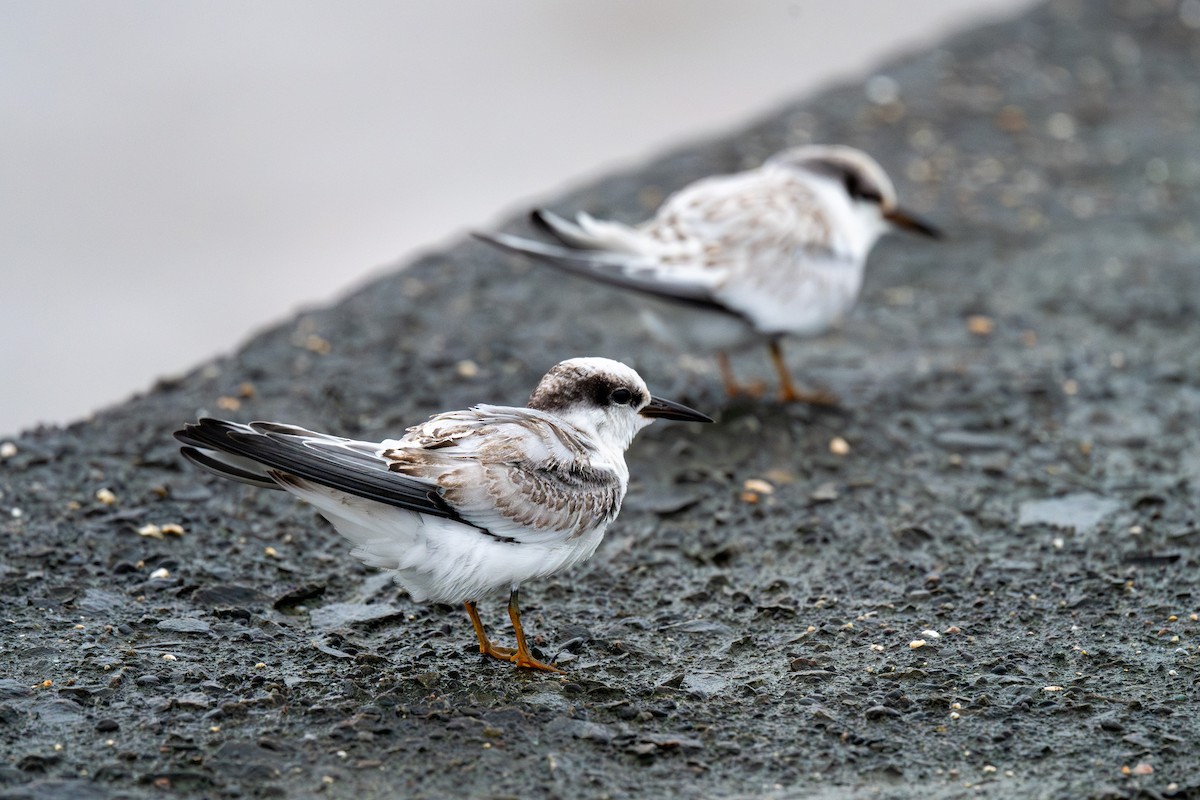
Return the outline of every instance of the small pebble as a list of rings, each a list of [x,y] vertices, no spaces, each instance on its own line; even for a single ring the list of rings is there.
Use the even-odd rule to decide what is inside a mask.
[[[1055,685],[1044,686],[1043,691],[1046,692],[1056,692],[1063,691],[1064,687]]]
[[[217,400],[217,407],[226,411],[238,411],[241,407],[241,400],[235,397],[229,396],[220,396]]]
[[[6,459],[11,458],[17,455],[18,449],[15,443],[7,441],[0,444],[0,458]]]
[[[264,547],[264,554],[269,557],[274,558],[279,556],[278,552],[275,548],[271,546]]]
[[[917,640],[910,641],[908,646],[912,649],[918,649],[927,645],[927,641],[923,639],[915,639]]]
[[[984,315],[972,315],[967,318],[966,323],[968,332],[977,336],[987,336],[994,332],[995,327],[995,323],[993,319]]]
[[[865,85],[865,94],[869,101],[877,105],[887,105],[896,101],[899,97],[899,86],[893,78],[885,75],[875,75],[868,79]]]
[[[935,630],[931,629],[927,629],[920,632],[922,636],[931,639],[937,639],[941,637],[941,634]]]
[[[1074,120],[1070,115],[1060,112],[1056,112],[1049,117],[1047,124],[1047,130],[1051,137],[1061,141],[1067,141],[1073,139],[1076,134],[1076,125]]]
[[[151,580],[167,579],[171,573],[164,567],[160,567],[152,572],[149,576]]]
[[[770,496],[774,491],[774,486],[769,482],[760,478],[752,478],[744,481],[739,497],[743,502],[751,504],[756,504],[766,496]]]
[[[330,353],[332,349],[331,343],[314,333],[306,336],[303,341],[303,347],[309,351],[321,355],[326,355]]]
[[[838,499],[839,493],[836,484],[832,482],[826,482],[817,487],[808,497],[815,502],[831,502]]]
[[[161,660],[167,661],[169,662],[173,662],[178,660],[176,656],[170,653],[165,653],[161,656]]]
[[[163,531],[158,525],[152,524],[147,524],[137,529],[137,533],[141,536],[160,540],[164,538]]]
[[[1023,110],[1017,106],[1009,105],[1000,109],[995,118],[995,123],[997,127],[1006,132],[1014,133],[1022,131],[1026,129],[1028,125],[1027,119]]]
[[[471,378],[476,377],[479,373],[479,368],[477,364],[470,360],[463,360],[456,363],[455,370],[458,375],[463,378]]]
[[[109,488],[102,488],[96,492],[95,497],[101,504],[108,506],[114,505],[117,501],[117,497]]]
[[[184,530],[182,526],[176,523],[168,523],[161,526],[161,533],[175,536],[179,537],[184,535]]]
[[[838,436],[831,439],[828,447],[831,454],[840,456],[844,456],[850,453],[851,448],[849,444],[844,438]]]

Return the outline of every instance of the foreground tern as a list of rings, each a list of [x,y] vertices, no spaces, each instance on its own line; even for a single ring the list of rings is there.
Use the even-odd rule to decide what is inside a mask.
[[[932,238],[941,238],[936,228],[899,208],[894,187],[884,170],[866,153],[844,146],[807,146],[781,151],[755,170],[700,179],[667,198],[653,218],[637,226],[596,219],[581,212],[573,222],[543,209],[533,212],[533,221],[559,241],[555,245],[506,234],[476,234],[481,240],[544,261],[567,272],[633,291],[643,301],[643,318],[652,334],[668,344],[717,354],[726,390],[731,395],[740,391],[726,352],[766,341],[778,374],[781,400],[831,404],[837,399],[827,392],[800,392],[793,386],[779,341],[785,335],[812,336],[826,331],[854,306],[861,289],[866,259],[879,236],[896,227]],[[660,300],[676,307],[664,310]]]
[[[483,654],[529,668],[560,671],[530,655],[520,620],[518,589],[524,581],[556,573],[591,557],[619,511],[629,478],[623,454],[638,431],[658,418],[711,423],[711,418],[679,404],[651,396],[642,378],[627,365],[603,358],[578,358],[559,363],[542,378],[525,408],[486,405],[440,414],[408,430],[402,438],[375,443],[351,440],[272,422],[237,423],[205,418],[174,433],[187,459],[220,476],[264,488],[282,489],[308,502],[356,546],[352,554],[370,565],[393,571],[395,579],[416,601],[464,602]],[[517,649],[496,646],[487,636],[475,606],[478,600],[503,588],[510,591],[508,609],[516,637]]]

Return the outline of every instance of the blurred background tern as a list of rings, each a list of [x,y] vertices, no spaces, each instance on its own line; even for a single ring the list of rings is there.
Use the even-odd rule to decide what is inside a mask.
[[[819,335],[841,320],[858,299],[868,255],[879,237],[893,228],[939,239],[937,229],[900,208],[892,182],[875,159],[848,146],[815,145],[782,150],[756,169],[698,180],[666,199],[652,219],[636,226],[598,220],[580,212],[573,222],[543,209],[534,212],[533,221],[561,243],[549,244],[505,234],[475,234],[484,241],[540,260],[568,272],[628,290],[641,304],[645,325],[661,342],[687,351],[716,352],[727,394],[758,393],[739,386],[726,353],[765,341],[778,375],[780,401],[832,405],[838,399],[825,390],[801,391],[794,386],[782,352],[781,337]]]

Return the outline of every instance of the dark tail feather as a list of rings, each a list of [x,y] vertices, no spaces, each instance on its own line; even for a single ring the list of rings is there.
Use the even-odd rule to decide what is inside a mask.
[[[539,260],[564,272],[611,286],[637,291],[666,301],[694,307],[704,308],[741,317],[739,313],[714,300],[706,287],[677,284],[666,284],[639,277],[639,264],[628,255],[596,250],[576,249],[500,233],[472,232],[475,238],[504,250]]]
[[[207,452],[190,446],[181,447],[181,454],[191,462],[216,475],[261,488],[282,489],[280,485],[265,475],[252,472],[220,459],[211,455]]]
[[[550,236],[555,240],[565,245],[574,249],[580,249],[580,244],[564,236],[558,227],[551,223],[547,218],[547,213],[542,209],[534,209],[530,214],[530,222],[534,228]]]
[[[233,436],[239,433],[247,433],[252,431],[247,425],[210,418],[204,418],[195,423],[190,423],[174,433],[174,437],[184,445],[180,452],[191,462],[216,475],[263,488],[281,488],[271,479],[263,468],[251,459],[232,454],[230,446]]]

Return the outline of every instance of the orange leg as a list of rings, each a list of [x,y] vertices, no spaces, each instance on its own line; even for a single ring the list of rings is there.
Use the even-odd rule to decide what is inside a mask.
[[[464,605],[471,621],[479,641],[480,653],[501,660],[509,661],[517,653],[514,649],[494,645],[487,636],[483,625],[477,611],[476,603],[472,601],[465,601]]]
[[[465,601],[464,605],[469,616],[479,641],[480,653],[503,661],[507,661],[521,667],[561,673],[560,669],[536,660],[529,652],[520,620],[520,614],[518,602],[518,593],[516,589],[511,592],[508,606],[509,616],[512,621],[517,640],[518,647],[514,649],[495,645],[487,636],[474,601]]]
[[[723,384],[727,395],[731,397],[743,394],[753,397],[761,396],[765,387],[760,383],[750,384],[744,387],[739,385],[733,371],[729,357],[724,351],[718,351],[715,356],[721,373]]]
[[[518,604],[518,590],[514,588],[511,592],[508,607],[508,612],[514,628],[518,646],[517,651],[513,659],[517,666],[553,672],[562,673],[563,671],[553,666],[542,663],[533,658],[528,649],[522,625],[520,619],[520,612]]]
[[[800,402],[820,406],[837,406],[840,402],[839,397],[827,390],[819,389],[808,391],[798,391],[792,382],[789,370],[783,356],[782,347],[778,339],[772,339],[769,345],[772,360],[778,375],[780,387],[779,398],[783,403]]]

